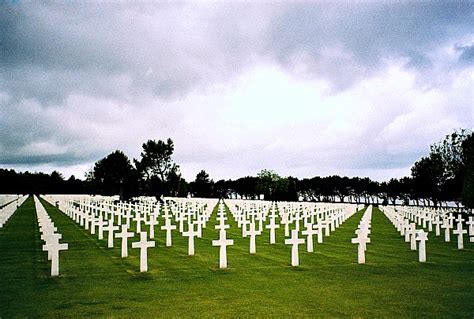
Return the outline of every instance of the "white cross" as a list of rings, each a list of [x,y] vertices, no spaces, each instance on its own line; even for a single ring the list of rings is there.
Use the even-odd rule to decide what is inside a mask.
[[[298,238],[298,231],[295,229],[291,231],[292,235],[290,239],[285,239],[285,244],[290,245],[292,245],[291,261],[291,265],[294,267],[299,266],[299,260],[298,247],[300,244],[304,244],[305,240],[301,238]]]
[[[463,241],[463,234],[466,234],[467,232],[467,230],[463,230],[462,227],[462,222],[458,222],[457,227],[457,229],[453,231],[453,234],[458,235],[458,249],[462,249],[464,248]]]
[[[185,219],[184,212],[180,211],[178,211],[175,218],[175,221],[178,222],[179,227],[179,231],[181,234],[184,230],[184,223]]]
[[[97,221],[96,220],[96,225],[98,225],[98,239],[101,240],[103,239],[103,234],[104,230],[105,222],[100,215]]]
[[[169,214],[169,210],[168,205],[164,205],[164,212],[163,217],[166,219],[168,219],[172,216]]]
[[[295,228],[298,232],[300,227],[300,222],[301,218],[298,212],[294,217],[294,221],[293,219],[295,226]]]
[[[172,224],[170,219],[169,218],[165,218],[165,225],[160,227],[162,230],[166,230],[166,247],[168,247],[172,246],[172,240],[171,231],[176,229],[176,225],[174,225]]]
[[[59,243],[59,240],[62,239],[62,234],[54,233],[47,233],[49,234],[44,233],[41,235],[41,239],[47,244],[43,245],[43,251],[48,249],[45,248],[49,247],[50,244],[55,243]],[[51,260],[51,253],[52,252],[48,251],[48,260]]]
[[[159,224],[159,223],[156,219],[156,218],[153,213],[148,220],[149,221],[145,221],[145,224],[149,226],[149,229],[150,239],[153,239],[155,235],[155,228],[154,226]]]
[[[328,220],[324,220],[320,223],[322,223],[322,225],[325,229],[325,236],[329,236],[330,234],[330,221]]]
[[[187,232],[183,232],[182,235],[188,237],[188,255],[192,256],[193,254],[194,256],[194,237],[198,235],[198,231],[194,231],[194,224],[192,223],[191,222],[188,226],[188,230]]]
[[[121,238],[121,258],[128,257],[128,238],[130,238],[134,236],[134,233],[132,232],[128,232],[127,230],[127,226],[125,223],[123,226],[122,224],[121,232],[116,234],[115,235],[116,238]]]
[[[270,219],[270,223],[264,227],[267,229],[270,229],[270,244],[275,244],[276,240],[275,239],[275,230],[279,228],[280,227],[279,225],[275,223],[275,217],[271,217]]]
[[[436,216],[434,220],[433,222],[432,220],[432,224],[436,225],[435,226],[435,235],[438,236],[440,235],[440,226],[442,222],[441,221],[439,217],[440,216]]]
[[[426,245],[425,243],[428,239],[428,233],[423,230],[418,230],[417,233],[417,241],[419,241],[419,262],[426,262]]]
[[[445,242],[450,242],[450,227],[451,229],[450,223],[448,218],[445,218],[443,221],[443,225],[441,227],[445,229]]]
[[[458,214],[458,218],[456,220],[457,225],[458,224],[463,222],[466,220],[463,219],[461,214]]]
[[[432,224],[433,226],[433,221],[432,216],[429,216],[428,219],[428,232],[431,232],[433,229]]]
[[[469,216],[469,220],[465,223],[469,226],[469,236],[474,236],[474,218],[473,216]]]
[[[244,237],[244,238],[248,236],[247,227],[251,222],[244,217],[243,216],[241,221],[242,231],[242,237]]]
[[[353,244],[358,244],[358,263],[360,264],[364,264],[365,262],[365,256],[366,244],[370,242],[370,238],[367,237],[367,233],[363,232],[358,232],[358,237],[350,239]]]
[[[91,220],[91,215],[90,217],[89,213],[84,213],[83,216],[85,230],[89,230],[89,224]]]
[[[404,228],[405,242],[409,242],[410,240],[410,227],[411,229],[410,221],[408,219],[404,219]]]
[[[411,223],[410,228],[408,231],[408,233],[410,237],[410,249],[412,250],[416,250],[416,225],[415,223]]]
[[[319,230],[314,229],[312,224],[311,223],[307,223],[306,227],[307,227],[303,232],[302,230],[302,234],[307,236],[306,242],[307,244],[307,252],[312,252],[314,251],[313,246],[313,235],[317,233],[318,233]]]
[[[108,232],[108,248],[113,248],[113,247],[114,241],[113,243],[114,235],[114,231],[119,230],[119,228],[118,226],[114,226],[113,220],[109,220],[109,222],[105,228],[103,229]]]
[[[259,233],[261,232],[256,231],[255,227],[255,223],[250,223],[250,229],[247,233],[250,237],[250,254],[255,254],[256,252],[256,236],[261,234]]]
[[[215,229],[219,230],[220,231],[230,228],[230,225],[225,224],[225,221],[222,219],[221,219],[219,224],[215,225]]]
[[[394,218],[397,218],[397,229],[400,233],[401,236],[404,236],[405,234],[404,219],[401,218],[397,216]]]
[[[289,225],[290,224],[289,215],[288,213],[283,213],[281,221],[281,224],[285,225],[284,226],[284,233],[285,237],[286,237],[290,236]]]
[[[96,223],[98,219],[93,215],[90,215],[91,226],[90,227],[91,234],[93,234],[94,236],[96,229]]]
[[[53,241],[45,245],[43,245],[43,250],[47,250],[51,257],[51,276],[58,276],[59,274],[59,251],[68,249],[68,244],[66,243],[61,244],[57,241]]]
[[[213,246],[220,246],[219,259],[219,267],[222,268],[227,268],[227,252],[226,247],[234,244],[234,241],[230,239],[226,239],[226,231],[222,229],[219,233],[219,239],[217,240],[213,240],[212,243]]]
[[[147,249],[151,247],[155,247],[155,242],[153,241],[147,241],[147,232],[141,232],[140,235],[140,240],[141,241],[132,243],[132,248],[139,248],[140,250],[140,272],[147,272],[148,270],[147,255]]]
[[[47,241],[46,238],[47,237],[54,234],[57,235],[61,236],[61,234],[56,234],[57,229],[53,224],[49,224],[39,228],[42,234],[40,236],[42,240]]]
[[[137,233],[141,233],[141,223],[144,219],[141,215],[141,213],[140,212],[136,212],[135,218],[134,219],[136,223],[136,231]]]
[[[130,208],[126,208],[126,214],[125,212],[124,216],[126,223],[127,228],[130,228],[130,222],[132,218],[131,210]]]
[[[198,216],[197,220],[193,223],[197,225],[197,237],[200,238],[202,237],[202,229],[204,224],[204,220],[203,216]]]
[[[318,223],[314,225],[313,224],[313,228],[317,230],[317,242],[319,243],[323,243],[323,233],[322,231],[323,225],[318,219]]]
[[[455,219],[455,218],[452,213],[449,213],[448,217],[447,218],[449,222],[449,226],[450,228],[454,228],[453,222]]]

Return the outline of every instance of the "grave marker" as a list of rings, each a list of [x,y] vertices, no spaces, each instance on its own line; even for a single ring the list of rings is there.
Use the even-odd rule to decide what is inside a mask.
[[[140,241],[138,242],[133,242],[132,244],[132,248],[139,248],[140,250],[140,272],[147,272],[148,270],[147,253],[147,249],[151,247],[155,247],[155,242],[153,241],[147,241],[147,232],[141,232],[140,235]]]
[[[301,238],[298,238],[298,230],[294,229],[291,233],[292,235],[290,239],[285,239],[285,244],[290,245],[292,245],[291,256],[291,264],[294,268],[295,267],[299,266],[299,258],[298,247],[300,244],[304,244],[305,240]]]

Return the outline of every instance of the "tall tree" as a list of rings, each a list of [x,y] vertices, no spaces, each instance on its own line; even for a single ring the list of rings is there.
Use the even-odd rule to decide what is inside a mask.
[[[204,198],[211,197],[212,187],[213,182],[212,181],[209,177],[209,173],[208,175],[204,170],[201,170],[196,176],[195,180],[192,184],[192,190],[195,196],[198,197],[202,197]]]
[[[430,146],[430,152],[428,156],[423,158],[416,162],[412,168],[412,175],[413,179],[412,183],[413,197],[414,199],[423,201],[428,198],[432,200],[436,206],[439,201],[454,201],[458,202],[461,198],[465,181],[466,168],[469,162],[465,160],[463,143],[472,134],[467,130],[461,129],[455,131],[449,135],[446,135],[443,140]]]
[[[136,191],[137,180],[138,176],[128,157],[121,151],[117,150],[95,163],[92,173],[88,177],[96,186],[99,193],[103,195],[120,195],[121,200],[125,200],[133,196]]]
[[[445,173],[442,159],[439,153],[431,153],[428,157],[424,157],[415,163],[411,170],[411,172],[413,179],[415,191],[422,198],[430,198],[436,206],[440,199],[441,189],[444,179]]]
[[[174,143],[169,137],[166,142],[159,140],[149,140],[142,145],[141,159],[134,161],[137,169],[144,179],[144,184],[145,192],[149,195],[153,195],[158,198],[162,195],[173,195],[177,194],[181,177],[179,170],[179,166],[173,162],[172,157],[174,150]]]
[[[472,133],[462,142],[462,159],[465,164],[464,176],[462,195],[462,201],[463,205],[470,208],[474,208],[474,133]]]
[[[231,185],[232,181],[228,180],[228,181],[221,179],[223,180],[218,180],[214,185],[214,189],[213,196],[219,198],[229,198],[229,195],[231,191]]]
[[[430,156],[435,156],[440,158],[443,166],[444,173],[440,180],[441,194],[441,200],[460,200],[462,191],[465,171],[465,162],[463,159],[463,143],[469,135],[467,130],[463,129],[459,129],[448,135],[441,141],[430,146]]]
[[[257,184],[259,180],[257,177],[245,176],[247,177],[243,177],[231,182],[232,188],[241,198],[247,198],[249,199],[255,197],[257,193],[256,188],[257,188]]]
[[[264,169],[257,175],[258,181],[256,188],[257,194],[263,194],[266,200],[275,200],[287,191],[288,187],[288,178],[283,178],[273,171]]]

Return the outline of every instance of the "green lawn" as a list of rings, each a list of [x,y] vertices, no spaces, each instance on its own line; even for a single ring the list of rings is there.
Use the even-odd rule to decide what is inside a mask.
[[[235,245],[228,247],[228,270],[218,270],[218,247],[211,247],[211,239],[217,239],[218,233],[213,229],[215,214],[203,233],[203,238],[196,240],[196,256],[187,256],[187,239],[173,232],[173,247],[165,247],[165,233],[156,228],[156,247],[149,250],[149,273],[139,273],[139,250],[129,248],[130,258],[120,258],[120,240],[115,240],[115,249],[106,249],[107,243],[90,234],[52,206],[43,201],[45,207],[71,249],[61,253],[59,278],[50,278],[46,252],[42,252],[33,201],[30,197],[11,218],[0,234],[0,317],[63,317],[74,316],[159,317],[245,317],[253,315],[260,317],[443,317],[474,317],[474,246],[465,236],[465,250],[457,251],[455,237],[448,243],[430,233],[427,245],[427,264],[417,263],[417,252],[412,252],[385,216],[375,208],[372,220],[372,232],[365,265],[357,265],[357,246],[349,242],[363,213],[355,214],[321,244],[315,244],[315,253],[306,254],[304,245],[300,246],[300,268],[290,267],[290,247],[283,244],[282,227],[277,234],[278,245],[269,245],[268,229],[257,240],[257,255],[249,255],[249,238],[242,239],[233,220],[227,237],[235,240]]]

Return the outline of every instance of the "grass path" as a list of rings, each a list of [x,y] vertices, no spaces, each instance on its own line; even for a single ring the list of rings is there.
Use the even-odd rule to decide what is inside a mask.
[[[5,229],[0,230],[0,318],[20,316],[37,317],[102,316],[139,317],[149,316],[159,317],[243,317],[254,315],[261,317],[347,316],[366,317],[396,316],[409,317],[474,317],[474,244],[465,241],[465,251],[456,250],[456,241],[448,243],[430,233],[427,248],[428,263],[424,264],[417,263],[417,252],[413,252],[382,213],[373,209],[371,242],[368,246],[366,265],[357,265],[357,246],[350,243],[363,212],[355,214],[321,244],[315,244],[315,253],[306,253],[304,244],[300,246],[300,268],[290,267],[290,247],[283,244],[283,228],[277,230],[277,245],[270,245],[268,230],[257,238],[257,255],[249,254],[249,238],[241,238],[241,233],[228,213],[231,227],[226,236],[236,242],[228,248],[229,270],[218,270],[218,247],[211,247],[211,241],[219,236],[214,228],[215,213],[204,232],[202,238],[196,240],[195,256],[187,256],[187,239],[173,232],[173,247],[165,247],[165,233],[159,229],[163,222],[156,227],[156,247],[149,250],[149,273],[139,274],[139,251],[129,248],[130,258],[120,258],[120,241],[116,239],[114,249],[106,249],[107,243],[90,234],[52,206],[42,201],[70,250],[61,253],[59,278],[49,278],[49,265],[41,248],[33,201],[30,197],[10,219]]]

